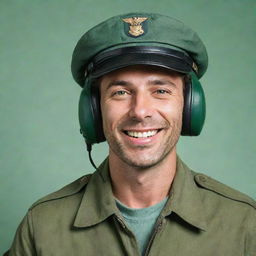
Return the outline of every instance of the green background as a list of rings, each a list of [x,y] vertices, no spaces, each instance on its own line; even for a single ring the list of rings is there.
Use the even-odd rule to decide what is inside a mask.
[[[255,119],[256,77],[255,67],[256,61],[255,47],[256,43],[256,0],[199,1],[161,0],[135,0],[86,0],[82,1],[68,0],[51,1],[47,0],[0,0],[0,82],[0,173],[0,254],[9,247],[18,224],[31,204],[40,197],[61,187],[86,173],[93,171],[88,159],[83,140],[80,134],[77,113],[77,107],[80,90],[71,77],[70,66],[71,54],[78,39],[87,29],[111,16],[132,11],[158,12],[178,18],[188,24],[198,32],[207,47],[210,61],[208,71],[201,81],[205,90],[207,102],[207,116],[205,126],[199,138],[181,138],[178,149],[183,160],[194,169],[207,174],[255,198],[256,194],[256,148],[255,135],[256,123]],[[93,158],[98,165],[107,155],[106,143],[93,147]]]

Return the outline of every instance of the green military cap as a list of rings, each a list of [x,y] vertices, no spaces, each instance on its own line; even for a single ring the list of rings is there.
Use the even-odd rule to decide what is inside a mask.
[[[86,76],[99,77],[114,70],[131,65],[153,65],[163,67],[183,73],[195,72],[198,78],[202,77],[206,70],[208,65],[208,58],[205,46],[197,33],[180,21],[167,16],[151,13],[130,13],[122,15],[115,16],[99,24],[88,31],[81,37],[76,46],[73,53],[71,67],[72,74],[76,82],[83,87]]]

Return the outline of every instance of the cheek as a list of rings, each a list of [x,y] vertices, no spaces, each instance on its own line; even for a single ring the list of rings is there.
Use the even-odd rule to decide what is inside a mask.
[[[182,120],[183,110],[183,106],[184,102],[183,101],[183,97],[181,97],[162,105],[162,111],[161,111],[165,116],[167,119],[174,120]]]
[[[120,120],[122,108],[119,106],[114,106],[113,104],[109,104],[101,102],[101,111],[102,115],[103,125],[104,132],[109,132],[115,129],[119,120]]]
[[[177,105],[177,114],[181,116],[182,116],[183,112],[184,103],[184,99],[183,94],[181,96],[177,98],[176,107]]]

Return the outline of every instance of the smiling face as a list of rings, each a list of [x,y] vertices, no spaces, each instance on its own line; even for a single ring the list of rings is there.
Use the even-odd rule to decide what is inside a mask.
[[[101,107],[104,133],[110,148],[109,156],[132,167],[145,169],[159,164],[174,150],[180,134],[182,123],[183,97],[183,80],[181,76],[174,72],[167,71],[166,69],[148,66],[131,66],[110,73],[102,77],[100,83]]]

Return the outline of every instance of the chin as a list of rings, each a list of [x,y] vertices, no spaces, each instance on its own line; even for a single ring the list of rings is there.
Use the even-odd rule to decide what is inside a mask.
[[[163,155],[156,156],[156,154],[154,158],[152,158],[152,155],[148,156],[142,156],[140,157],[137,155],[133,157],[124,156],[124,155],[119,157],[124,161],[122,162],[124,162],[131,167],[138,169],[143,169],[141,170],[149,169],[156,166],[162,162],[167,156],[169,152]]]

